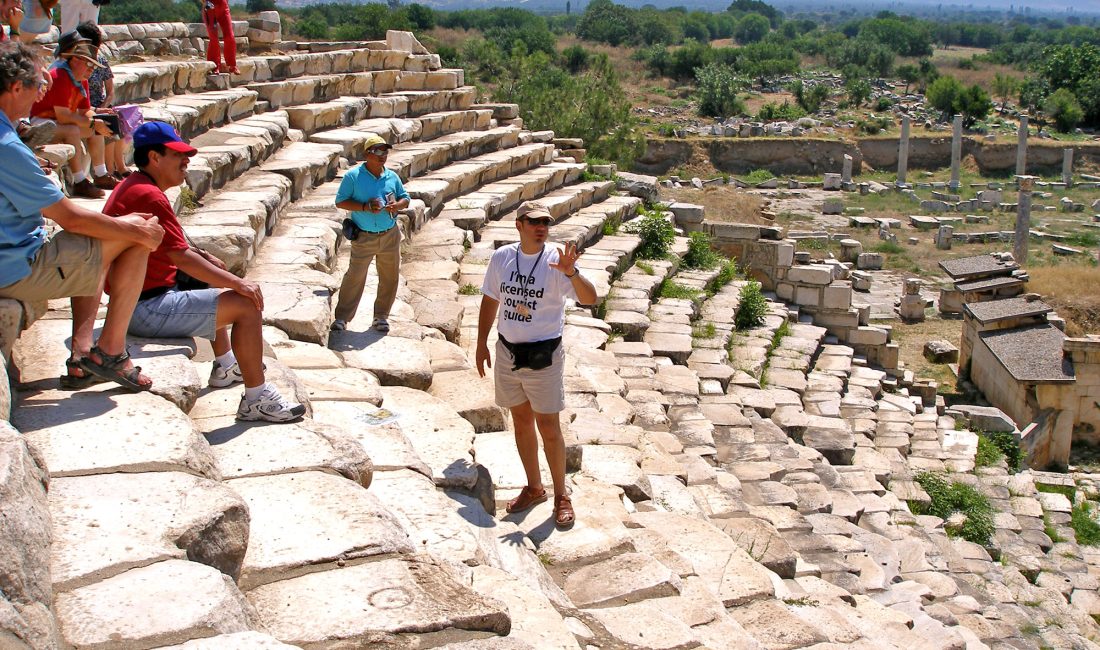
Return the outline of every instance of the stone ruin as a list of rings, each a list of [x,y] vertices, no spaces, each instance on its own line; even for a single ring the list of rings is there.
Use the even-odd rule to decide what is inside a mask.
[[[741,279],[691,299],[660,298],[655,292],[665,279],[702,291],[719,272],[680,269],[688,239],[677,236],[670,260],[636,261],[637,235],[609,233],[657,192],[651,178],[583,182],[578,144],[526,129],[515,105],[476,104],[475,91],[405,34],[391,33],[385,42],[241,58],[242,76],[208,83],[209,63],[193,61],[118,64],[118,92],[185,131],[200,150],[186,183],[200,205],[180,218],[194,240],[265,290],[265,359],[272,382],[310,408],[304,421],[275,428],[234,422],[237,391],[204,389],[211,351],[194,340],[131,340],[131,353],[157,382],[153,393],[129,394],[106,385],[66,394],[56,387],[69,329],[66,303],[0,306],[14,392],[3,394],[0,450],[0,646],[18,648],[229,648],[435,647],[457,650],[547,648],[972,648],[1091,647],[1100,636],[1096,549],[1075,544],[1067,498],[1036,490],[1057,479],[1030,471],[1010,475],[1003,465],[973,473],[980,413],[947,409],[933,387],[900,368],[889,329],[865,324],[844,263],[795,264],[792,244],[768,228],[712,223],[691,206],[669,206],[683,230],[707,229],[770,289],[767,316],[760,326],[736,331]],[[577,242],[602,307],[568,310],[565,433],[577,525],[567,532],[552,528],[549,504],[506,517],[501,506],[525,484],[507,418],[472,365],[481,278],[492,250],[515,239],[514,209],[535,196],[552,208],[555,242]],[[360,319],[330,334],[332,299],[349,254],[332,204],[343,168],[361,159],[365,140],[377,133],[395,146],[389,161],[415,199],[401,219],[407,240],[391,333],[382,337]],[[931,499],[916,480],[922,471],[944,472],[983,491],[997,512],[987,547],[948,534],[948,521],[916,512]]]
[[[1024,292],[1028,278],[1026,271],[1022,269],[1010,253],[994,253],[940,261],[939,266],[949,277],[953,284],[940,290],[939,311],[945,314],[962,314],[966,304],[1017,296]]]

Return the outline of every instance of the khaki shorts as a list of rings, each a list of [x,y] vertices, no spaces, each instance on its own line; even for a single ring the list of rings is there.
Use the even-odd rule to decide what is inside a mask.
[[[548,367],[538,370],[527,368],[513,370],[514,361],[511,353],[498,338],[494,367],[495,391],[495,401],[498,406],[510,408],[529,402],[533,411],[542,414],[551,414],[560,412],[565,408],[564,389],[564,344],[559,345],[553,354],[552,364]]]
[[[102,274],[102,254],[101,241],[61,230],[48,239],[38,251],[31,265],[31,274],[11,285],[0,288],[0,297],[11,298],[28,302],[67,297],[96,295]]]

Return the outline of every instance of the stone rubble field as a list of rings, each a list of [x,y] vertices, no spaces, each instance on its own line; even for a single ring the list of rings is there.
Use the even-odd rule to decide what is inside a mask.
[[[973,468],[978,436],[804,318],[773,298],[763,326],[735,332],[741,280],[693,300],[656,298],[662,279],[702,290],[718,272],[680,269],[679,260],[635,264],[636,235],[603,235],[605,222],[634,218],[642,200],[615,192],[612,181],[580,182],[585,165],[563,156],[551,133],[526,131],[514,105],[477,105],[459,70],[441,70],[436,57],[379,45],[374,49],[247,58],[229,91],[204,91],[206,63],[119,64],[115,69],[121,97],[152,96],[164,118],[186,127],[199,149],[187,181],[202,205],[180,219],[195,241],[264,288],[267,373],[283,393],[309,406],[305,420],[288,426],[239,423],[233,418],[240,390],[205,388],[210,349],[191,340],[131,340],[132,352],[156,383],[152,393],[130,394],[106,384],[70,394],[57,389],[70,327],[65,300],[23,332],[11,353],[20,383],[0,440],[0,642],[2,648],[238,649],[437,648],[883,649],[1092,648],[1100,638],[1100,550],[1075,544],[1068,498],[1036,491],[1037,473]],[[537,197],[558,217],[551,237],[583,248],[580,267],[598,288],[601,309],[570,308],[566,325],[568,478],[578,522],[568,532],[554,529],[550,503],[506,517],[503,506],[525,483],[508,420],[472,364],[480,296],[459,288],[480,285],[490,253],[515,239],[515,207]],[[402,283],[388,336],[371,331],[368,308],[342,332],[331,332],[333,297],[348,259],[333,201],[343,168],[359,159],[370,132],[396,145],[389,161],[415,200],[406,215]],[[949,537],[940,518],[913,514],[909,504],[929,501],[914,476],[923,470],[947,473],[988,495],[997,512],[991,548]],[[373,272],[363,305],[373,302]],[[692,335],[709,324],[714,336]]]

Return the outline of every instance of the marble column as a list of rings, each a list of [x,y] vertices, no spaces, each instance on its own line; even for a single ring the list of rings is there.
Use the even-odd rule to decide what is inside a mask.
[[[1027,262],[1030,227],[1030,217],[1032,194],[1036,177],[1023,175],[1016,175],[1018,187],[1018,200],[1017,217],[1015,228],[1013,254],[1017,263],[1023,266]]]
[[[1019,119],[1018,145],[1017,149],[1016,166],[1016,176],[1026,175],[1027,140],[1028,134],[1028,117],[1022,114]]]
[[[842,175],[842,183],[852,183],[852,176],[853,160],[851,155],[845,154],[843,158]]]
[[[1066,187],[1067,188],[1072,187],[1072,179],[1073,157],[1074,150],[1071,148],[1065,148],[1063,151],[1062,180]]]
[[[953,128],[951,150],[951,179],[948,187],[953,191],[957,191],[960,186],[960,169],[962,142],[962,123],[963,119],[961,115],[955,115],[953,121]]]
[[[906,179],[908,162],[910,127],[910,118],[906,115],[902,115],[901,133],[899,143],[898,159],[897,186],[903,186],[906,184]]]

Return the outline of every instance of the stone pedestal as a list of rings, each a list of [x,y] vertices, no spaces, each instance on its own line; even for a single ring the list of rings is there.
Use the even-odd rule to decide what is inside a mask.
[[[935,240],[936,248],[942,250],[950,250],[952,246],[953,231],[953,227],[948,225],[941,225],[938,230]]]
[[[919,279],[911,278],[904,281],[903,290],[903,294],[899,302],[898,312],[900,317],[904,320],[912,322],[919,322],[925,320],[925,301],[920,295],[920,291],[921,283]]]
[[[951,151],[951,178],[949,186],[952,191],[958,190],[960,186],[960,169],[962,142],[962,125],[963,119],[961,115],[955,115],[953,121],[953,129]]]
[[[843,213],[843,201],[838,198],[828,198],[823,202],[822,213],[825,215],[839,215]]]
[[[1023,175],[1016,175],[1019,190],[1017,208],[1017,218],[1015,226],[1013,255],[1016,262],[1022,266],[1027,262],[1032,192],[1036,177]]]
[[[853,160],[851,156],[846,153],[843,158],[842,175],[842,183],[848,183],[852,182],[852,174]]]
[[[1063,152],[1062,177],[1062,181],[1065,185],[1067,189],[1072,187],[1072,178],[1073,156],[1074,152],[1072,148],[1065,148]]]
[[[1028,117],[1022,114],[1019,119],[1018,141],[1016,163],[1016,175],[1026,175],[1027,140],[1028,134]]]
[[[842,262],[856,262],[859,256],[863,251],[862,243],[857,240],[851,239],[844,239],[840,241],[841,250],[839,255]]]
[[[833,173],[825,173],[823,180],[823,190],[841,190],[842,179],[841,175]]]
[[[896,185],[903,187],[906,183],[909,149],[910,121],[909,115],[902,116],[901,131],[898,154],[898,168]]]

